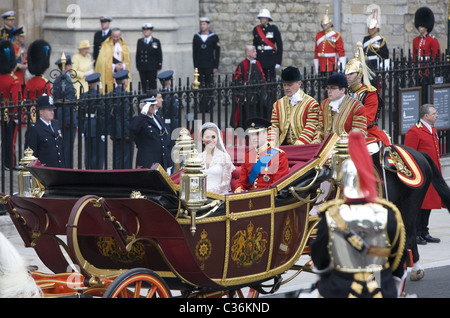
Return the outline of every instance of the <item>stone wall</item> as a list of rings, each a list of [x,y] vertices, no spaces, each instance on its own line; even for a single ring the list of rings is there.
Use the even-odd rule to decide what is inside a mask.
[[[212,20],[211,29],[219,35],[223,50],[219,72],[223,74],[230,74],[243,57],[245,45],[252,43],[252,30],[259,22],[257,16],[261,8],[266,8],[270,10],[274,24],[278,26],[282,34],[284,49],[282,68],[291,65],[310,68],[313,64],[315,34],[320,30],[320,21],[324,13],[329,9],[329,15],[336,23],[335,12],[339,12],[340,25],[335,24],[335,28],[340,30],[344,40],[347,59],[352,58],[358,41],[362,41],[367,30],[366,23],[368,15],[366,11],[369,4],[376,3],[381,7],[381,34],[387,38],[388,47],[392,53],[394,48],[399,54],[401,48],[407,53],[412,47],[412,39],[418,34],[414,26],[414,13],[420,6],[428,6],[434,11],[436,22],[432,33],[438,38],[442,49],[447,47],[447,21],[448,0],[423,0],[419,1],[391,0],[368,1],[364,0],[286,0],[282,1],[246,0],[239,1],[231,0],[200,0],[200,15],[208,16]],[[334,3],[340,3],[340,8],[334,8]]]

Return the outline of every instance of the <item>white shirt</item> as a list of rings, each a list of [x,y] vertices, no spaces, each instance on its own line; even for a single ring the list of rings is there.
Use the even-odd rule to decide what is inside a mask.
[[[295,106],[298,102],[302,101],[301,93],[301,89],[299,89],[294,95],[290,97],[291,106]]]
[[[333,111],[337,113],[339,113],[339,108],[345,96],[346,95],[342,96],[339,100],[332,101],[330,102],[330,106],[332,110]]]
[[[420,118],[420,122],[429,130],[431,134],[433,133],[432,128],[432,126],[421,119]]]

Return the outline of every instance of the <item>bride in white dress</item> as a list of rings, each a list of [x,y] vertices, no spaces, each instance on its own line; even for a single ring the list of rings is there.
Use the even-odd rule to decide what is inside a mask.
[[[216,124],[209,122],[202,125],[201,129],[203,148],[201,156],[206,168],[203,172],[207,174],[207,191],[223,194],[231,193],[231,183],[232,173],[235,169],[230,157],[226,150],[221,136],[221,132]]]

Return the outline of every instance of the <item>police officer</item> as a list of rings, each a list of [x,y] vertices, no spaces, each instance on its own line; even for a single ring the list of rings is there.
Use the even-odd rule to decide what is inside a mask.
[[[283,53],[283,44],[280,32],[277,26],[269,23],[273,20],[268,9],[261,9],[258,16],[260,20],[260,24],[253,29],[253,45],[257,51],[257,60],[260,62],[265,74],[265,78],[269,81],[273,81],[275,78],[275,69],[278,69],[281,65]]]
[[[67,54],[65,66],[63,70],[63,64],[61,58],[55,62],[61,72],[60,76],[57,77],[53,85],[53,97],[57,104],[56,117],[63,127],[65,161],[68,168],[72,168],[73,160],[73,152],[78,124],[78,115],[77,106],[75,103],[76,99],[77,101],[75,88],[71,80],[72,65],[71,56]]]
[[[166,93],[164,97],[163,108],[164,115],[166,127],[169,133],[174,129],[179,127],[179,116],[178,112],[179,106],[179,102],[178,97],[174,94],[169,93],[173,91],[172,87],[173,83],[173,70],[168,70],[163,72],[162,72],[157,76],[161,84],[163,94]]]
[[[41,164],[49,167],[66,168],[63,147],[63,137],[60,123],[54,119],[54,112],[55,108],[52,97],[43,94],[37,101],[36,108],[39,113],[39,117],[36,122],[28,128],[25,134],[25,149],[30,148],[33,150],[33,154],[38,158]]]
[[[111,24],[112,20],[113,19],[107,16],[103,16],[101,17],[100,18],[101,28],[102,30],[97,31],[94,35],[94,62],[96,62],[102,44],[107,38],[111,36],[110,22]]]
[[[14,28],[15,20],[15,11],[9,11],[2,14],[4,25],[0,30],[0,40],[5,40],[12,41],[14,37],[15,27]]]
[[[169,145],[169,135],[163,121],[160,116],[156,115],[157,101],[156,96],[152,96],[149,98],[142,100],[140,104],[141,110],[140,114],[132,119],[131,128],[137,148],[136,165],[137,168],[150,168],[155,163],[159,163],[164,169],[168,169],[171,165]]]
[[[136,66],[139,73],[143,91],[153,90],[157,88],[157,72],[161,70],[163,61],[162,50],[160,40],[152,36],[152,34],[154,27],[149,23],[145,23],[142,28],[144,37],[137,41],[136,58]]]
[[[218,35],[210,30],[210,19],[206,17],[202,17],[200,20],[200,31],[194,35],[193,42],[193,60],[194,68],[197,68],[200,75],[200,81],[205,87],[209,87],[213,81],[213,76],[219,67],[220,55],[220,43]]]
[[[103,95],[99,92],[100,84],[100,73],[93,73],[85,78],[86,81],[89,87],[89,91],[83,94],[81,100],[81,108],[84,114],[83,123],[83,132],[85,139],[85,165],[86,169],[102,169],[104,161],[105,137],[105,105]]]
[[[110,137],[113,141],[113,169],[131,169],[131,158],[133,157],[134,145],[130,137],[130,97],[131,93],[127,91],[127,89],[129,82],[129,70],[122,70],[115,73],[113,77],[116,83],[114,90],[110,93],[108,95],[107,101],[109,102],[108,109],[108,129]]]

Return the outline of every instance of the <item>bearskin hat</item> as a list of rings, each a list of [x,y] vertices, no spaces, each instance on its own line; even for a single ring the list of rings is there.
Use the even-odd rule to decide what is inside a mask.
[[[9,74],[13,71],[17,64],[15,52],[13,44],[10,41],[6,40],[1,40],[0,43],[0,74]]]
[[[435,20],[433,11],[427,7],[421,7],[416,11],[415,16],[415,26],[417,30],[419,26],[426,27],[429,34],[433,29]]]
[[[28,49],[28,68],[30,73],[36,76],[42,75],[48,69],[50,65],[51,47],[49,43],[43,40],[34,40],[30,45]]]

